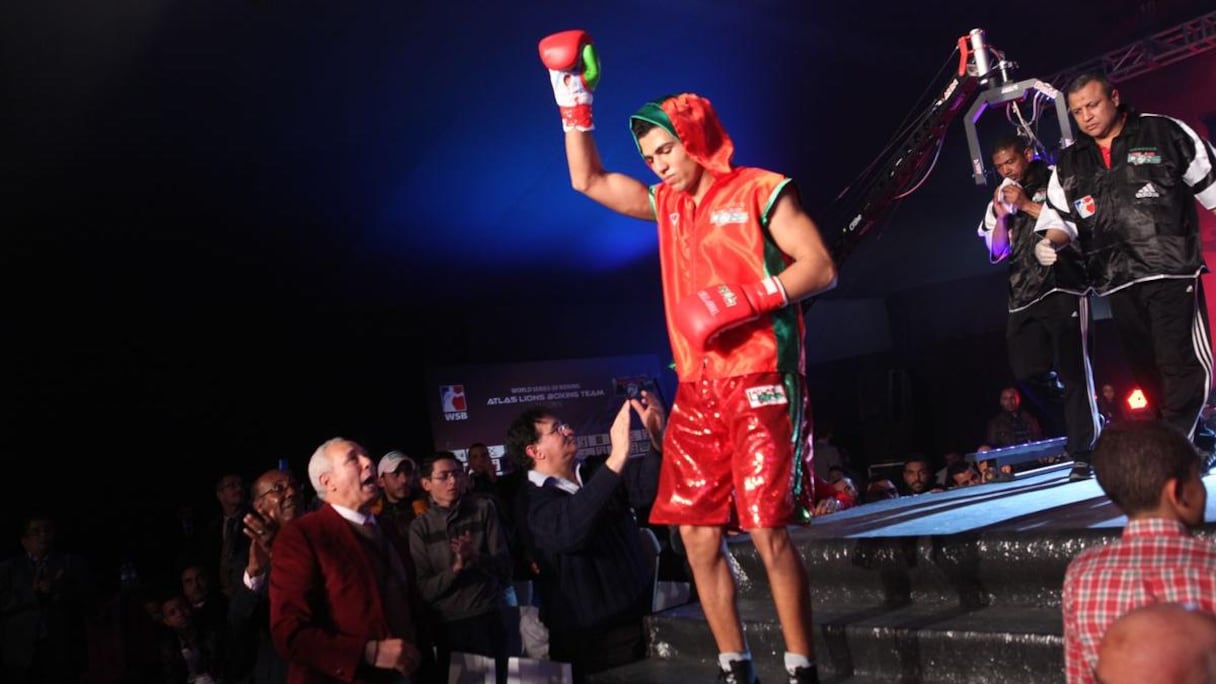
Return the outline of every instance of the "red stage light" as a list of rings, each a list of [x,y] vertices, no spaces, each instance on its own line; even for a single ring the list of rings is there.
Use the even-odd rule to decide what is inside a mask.
[[[1132,412],[1144,410],[1148,405],[1147,399],[1143,392],[1138,387],[1128,394],[1126,401],[1129,408]]]

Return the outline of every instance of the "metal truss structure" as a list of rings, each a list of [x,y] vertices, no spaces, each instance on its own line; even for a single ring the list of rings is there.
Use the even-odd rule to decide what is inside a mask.
[[[1077,75],[1087,72],[1104,73],[1111,82],[1123,81],[1145,74],[1216,48],[1216,10],[1093,59],[1060,72],[1048,79],[1058,87],[1066,87],[1068,82]]]

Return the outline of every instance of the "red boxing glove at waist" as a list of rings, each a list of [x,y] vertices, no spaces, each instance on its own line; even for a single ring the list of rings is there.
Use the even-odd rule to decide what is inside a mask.
[[[788,304],[788,298],[781,282],[775,275],[758,282],[745,285],[717,285],[700,290],[677,303],[672,312],[672,322],[681,334],[699,351],[703,351],[714,337],[723,331],[755,319],[765,313],[782,308]]]

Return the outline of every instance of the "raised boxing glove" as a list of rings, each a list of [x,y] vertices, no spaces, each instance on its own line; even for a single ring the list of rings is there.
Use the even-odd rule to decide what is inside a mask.
[[[677,303],[672,313],[673,324],[697,351],[704,351],[714,336],[727,329],[755,319],[763,314],[788,305],[788,297],[779,279],[774,276],[752,284],[742,285],[717,285],[699,291]]]
[[[1049,238],[1044,237],[1035,245],[1034,252],[1036,258],[1042,266],[1052,266],[1058,259],[1057,248]]]
[[[540,41],[538,46],[541,61],[549,71],[555,99],[560,111],[564,130],[590,131],[594,129],[592,112],[593,92],[600,78],[600,63],[590,36],[584,30],[570,30],[548,35]]]

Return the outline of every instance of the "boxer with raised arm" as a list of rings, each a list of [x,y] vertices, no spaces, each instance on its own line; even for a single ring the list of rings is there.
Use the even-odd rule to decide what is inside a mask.
[[[810,522],[813,481],[804,348],[805,321],[798,301],[834,287],[836,268],[815,224],[802,207],[793,181],[780,173],[732,164],[734,146],[708,99],[688,92],[645,103],[629,120],[638,152],[660,181],[649,187],[633,177],[605,170],[593,137],[593,93],[601,73],[594,43],[585,31],[571,30],[547,36],[538,45],[561,113],[571,183],[576,190],[620,214],[657,222],[666,320],[679,383],[663,445],[664,458],[651,523],[679,525],[702,606],[718,648],[722,680],[750,684],[756,680],[736,601],[736,586],[724,545],[724,527],[733,521],[748,532],[766,568],[786,646],[784,663],[790,682],[818,682],[813,649],[809,577],[788,533],[788,524]]]

